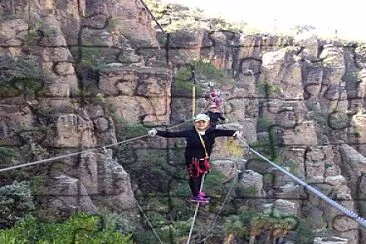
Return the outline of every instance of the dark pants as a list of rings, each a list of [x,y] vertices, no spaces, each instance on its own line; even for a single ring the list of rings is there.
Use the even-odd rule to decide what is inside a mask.
[[[186,159],[186,164],[189,176],[189,184],[191,192],[193,196],[197,196],[200,191],[203,175],[206,173],[201,173],[197,176],[192,176],[191,166],[192,162],[192,159]]]
[[[201,176],[195,177],[191,177],[190,175],[189,180],[189,185],[193,196],[197,196],[200,191],[201,184],[202,180],[204,174],[199,175]]]

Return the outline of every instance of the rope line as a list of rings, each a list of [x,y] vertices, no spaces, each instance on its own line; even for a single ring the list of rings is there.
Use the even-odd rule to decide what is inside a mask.
[[[152,224],[147,217],[142,208],[140,204],[136,201],[136,203],[140,211],[148,224],[152,230],[155,236],[159,241],[161,244],[163,243],[160,238],[156,231],[155,230]]]
[[[168,41],[168,34],[163,28],[154,15],[148,7],[144,0],[140,0],[140,1],[148,12],[151,17],[152,17],[154,21],[157,25],[159,28],[164,34]],[[182,53],[178,52],[177,53],[179,57],[183,62],[184,63],[186,63],[186,59],[185,61],[184,59],[185,58],[189,60],[193,60],[192,56],[188,55],[187,56],[180,54]],[[169,40],[169,41],[173,48],[179,49],[178,48],[173,42],[170,37]],[[183,55],[184,57],[183,59]]]
[[[143,138],[149,136],[147,135],[143,135],[141,136],[140,136],[132,138],[126,140],[111,144],[96,148],[89,149],[77,152],[59,156],[54,157],[40,160],[23,164],[18,165],[0,169],[0,173],[14,169],[30,166],[42,163],[56,160],[78,155],[84,153],[90,152],[107,148],[119,145],[125,143],[135,140]]]
[[[188,238],[186,244],[189,244],[190,242],[191,237],[192,235],[193,229],[195,222],[198,211],[200,204],[201,203],[197,203],[196,206],[195,211],[191,225]],[[202,191],[205,178],[206,173],[203,174],[205,175],[203,175],[200,187],[200,191]]]
[[[196,86],[195,83],[192,87],[192,118],[194,118],[195,114],[195,102],[196,104],[195,99],[195,90]]]
[[[200,244],[203,240],[203,243],[206,243],[207,239],[208,239],[209,235],[213,229],[215,225],[218,218],[222,211],[234,188],[236,181],[238,177],[241,172],[240,170],[237,170],[237,173],[230,187],[228,192],[225,197],[224,200],[221,205],[218,211],[210,225],[210,226],[206,232],[205,231],[204,235],[208,235],[206,237],[200,241]]]
[[[26,167],[38,164],[57,160],[69,157],[76,156],[80,154],[86,153],[94,151],[101,150],[111,147],[117,146],[126,143],[143,138],[148,136],[147,134],[135,137],[121,141],[107,145],[105,145],[101,147],[84,150],[77,152],[64,155],[62,155],[50,158],[40,160],[32,162],[22,164],[3,168],[0,169],[0,173],[15,169]],[[193,120],[188,120],[181,123],[168,128],[166,129],[169,129],[177,127],[188,122],[192,121]]]
[[[276,164],[268,159],[267,158],[251,148],[249,146],[242,138],[238,137],[239,141],[240,141],[254,153],[258,156],[277,169],[301,185],[306,189],[314,194],[323,200],[327,203],[340,211],[357,222],[366,229],[366,220],[351,210],[338,203],[327,196],[321,192],[295,176]]]

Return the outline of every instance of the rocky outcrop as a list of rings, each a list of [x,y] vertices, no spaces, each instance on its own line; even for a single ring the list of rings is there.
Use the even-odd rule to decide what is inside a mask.
[[[116,115],[126,120],[126,121],[148,123],[166,123],[169,121],[170,113],[170,105],[171,81],[172,77],[170,71],[167,69],[160,69],[154,68],[142,67],[140,68],[131,68],[109,69],[101,71],[99,82],[99,89],[105,98],[106,104],[110,104]]]
[[[203,28],[178,30],[166,36],[152,28],[149,14],[140,1],[63,1],[59,0],[33,1],[6,1],[1,4],[0,37],[0,55],[6,60],[12,59],[16,65],[2,61],[1,74],[11,82],[1,86],[0,115],[0,146],[29,152],[26,158],[33,161],[87,149],[86,153],[58,160],[43,169],[47,172],[48,189],[40,189],[39,197],[47,194],[45,206],[63,216],[80,210],[93,213],[107,208],[119,211],[130,211],[136,208],[136,201],[133,190],[130,175],[125,171],[126,162],[118,161],[113,153],[103,147],[117,142],[116,131],[121,129],[121,121],[147,127],[176,124],[189,120],[193,109],[197,112],[205,112],[205,94],[209,81],[222,90],[224,114],[231,122],[217,127],[244,131],[245,140],[258,151],[333,199],[343,201],[345,206],[351,210],[362,213],[362,206],[356,198],[366,196],[364,172],[365,140],[365,70],[366,56],[361,46],[345,46],[340,43],[321,40],[313,35],[305,35],[294,38],[268,35],[250,35],[228,30],[216,30]],[[316,239],[320,243],[334,242],[363,243],[356,223],[307,192],[290,178],[259,159],[244,146],[232,138],[218,138],[212,155],[213,167],[224,175],[224,182],[234,179],[238,173],[237,169],[243,170],[235,197],[244,198],[250,195],[261,200],[261,204],[253,204],[255,209],[268,207],[282,215],[308,216],[310,226],[314,229],[328,228],[344,239]],[[132,161],[143,160],[148,147],[160,149],[179,149],[184,146],[182,141],[174,143],[157,139],[153,141],[139,141],[132,147],[134,155]],[[194,100],[191,94],[192,70],[185,70],[186,80],[172,77],[184,66],[193,60],[203,61],[195,63],[197,92]],[[22,70],[19,61],[23,57],[36,57],[37,66],[41,72]],[[24,73],[33,74],[31,79],[25,79]],[[50,190],[55,195],[47,195]],[[203,68],[201,74],[196,70]]]

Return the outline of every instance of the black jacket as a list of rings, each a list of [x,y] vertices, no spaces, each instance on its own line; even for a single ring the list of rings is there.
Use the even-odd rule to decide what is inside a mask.
[[[210,118],[210,127],[215,128],[218,120],[220,119],[220,120],[224,121],[225,119],[225,118],[222,114],[221,112],[216,112],[208,111],[208,113],[207,113]]]
[[[205,152],[200,140],[199,136],[195,128],[192,129],[173,132],[166,131],[162,131],[158,130],[156,135],[168,138],[177,138],[181,137],[186,139],[187,145],[186,143],[185,154],[186,162],[189,163],[192,158],[196,158],[200,159],[205,157]],[[233,130],[224,130],[220,129],[210,128],[205,131],[205,135],[201,135],[204,141],[207,152],[210,157],[216,137],[232,136],[237,131]]]

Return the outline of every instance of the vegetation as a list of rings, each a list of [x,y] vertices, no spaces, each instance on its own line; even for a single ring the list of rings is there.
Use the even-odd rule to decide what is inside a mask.
[[[205,28],[201,23],[206,23],[206,29],[213,31],[219,31],[223,30],[227,31],[252,33],[259,31],[244,22],[228,22],[222,18],[210,17],[206,16],[202,10],[198,9],[190,9],[182,5],[178,4],[165,4],[158,0],[147,0],[146,3],[150,10],[154,15],[159,22],[162,23],[169,22],[164,25],[164,30],[169,33],[172,33],[182,31],[193,30],[201,28]],[[155,22],[152,23],[155,25]]]
[[[1,204],[0,213],[0,227],[9,227],[14,225],[16,221],[22,218],[26,214],[34,210],[35,207],[33,203],[33,200],[29,186],[28,182],[20,182],[14,181],[13,184],[4,186],[0,188],[0,206]],[[5,242],[0,242],[1,243],[7,243]]]
[[[294,30],[295,34],[299,34],[311,31],[317,29],[313,26],[309,25],[297,25],[292,28]]]
[[[275,95],[277,98],[282,92],[281,87],[278,85],[268,84],[270,83],[265,82],[261,82],[256,84],[256,91],[259,96],[263,98],[268,98],[266,97],[271,96]]]
[[[307,221],[302,219],[299,219],[299,224],[297,225],[296,232],[297,232],[296,239],[296,243],[301,244],[305,244],[312,243],[314,239],[314,234],[313,234],[309,225]]]
[[[96,216],[91,216],[83,213],[79,213],[71,217],[63,223],[46,223],[38,222],[35,218],[30,215],[28,215],[16,224],[14,228],[10,229],[0,230],[0,242],[9,244],[30,243],[44,244],[49,243],[57,244],[70,243],[90,244],[109,243],[119,243],[124,244],[133,243],[131,234],[124,234],[118,231],[116,223],[110,222],[102,222],[100,217]]]
[[[37,57],[31,55],[25,56],[20,56],[0,55],[0,98],[10,97],[24,95],[25,97],[34,95],[38,89],[42,88],[41,82],[42,74],[42,70],[40,66],[39,61]]]
[[[5,165],[9,163],[15,158],[18,156],[17,152],[15,150],[10,148],[0,147],[0,160],[1,164],[5,164]]]
[[[270,215],[249,211],[247,210],[238,215],[233,215],[226,218],[224,226],[225,232],[228,237],[231,233],[243,240],[249,241],[249,244],[254,244],[257,238],[264,240],[264,243],[274,243],[276,239],[285,237],[289,232],[297,227],[297,219],[293,218],[278,218]]]
[[[129,122],[120,117],[119,118],[115,118],[116,130],[117,138],[119,141],[128,139],[139,136],[146,135],[149,129],[149,128],[143,126],[142,124]]]
[[[220,84],[224,84],[228,82],[228,77],[225,72],[217,68],[211,63],[207,60],[192,60],[189,65],[181,67],[174,75],[173,90],[177,89],[176,93],[183,95],[190,96],[195,76],[196,81],[201,80],[214,80],[214,82]],[[202,89],[200,86],[196,86],[196,95],[201,97],[202,93]]]

